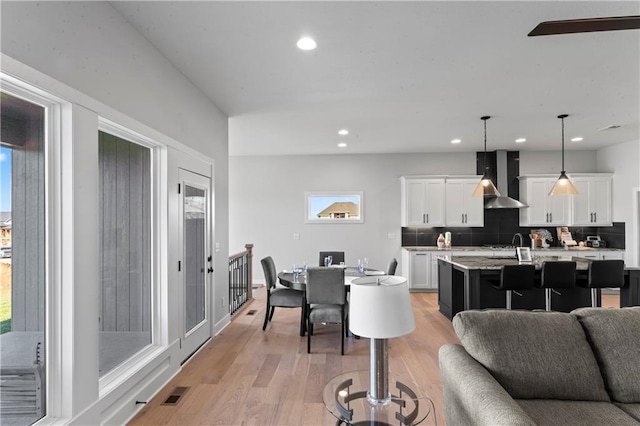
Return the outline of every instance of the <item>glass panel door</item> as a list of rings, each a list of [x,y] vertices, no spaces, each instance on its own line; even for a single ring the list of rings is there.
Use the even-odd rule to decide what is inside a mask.
[[[206,252],[205,242],[206,218],[206,191],[202,189],[185,184],[184,209],[184,220],[183,224],[184,230],[185,270],[184,268],[185,290],[185,335],[205,319],[205,306],[206,286],[205,260]]]
[[[208,257],[210,252],[209,245],[209,225],[210,217],[209,212],[210,182],[209,178],[181,169],[180,173],[182,202],[181,207],[181,229],[183,254],[182,259],[182,270],[184,321],[183,352],[187,358],[203,343],[210,337],[209,288],[209,277],[213,271]]]

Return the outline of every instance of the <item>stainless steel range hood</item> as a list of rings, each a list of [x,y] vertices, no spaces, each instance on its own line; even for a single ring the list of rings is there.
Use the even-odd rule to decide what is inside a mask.
[[[490,209],[521,208],[525,208],[529,206],[508,196],[507,154],[507,150],[496,150],[496,158],[497,188],[501,195],[501,196],[491,198],[486,201],[485,208]]]

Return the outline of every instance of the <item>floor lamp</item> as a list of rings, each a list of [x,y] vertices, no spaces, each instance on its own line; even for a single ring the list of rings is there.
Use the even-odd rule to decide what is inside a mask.
[[[391,399],[389,388],[388,353],[388,339],[405,335],[410,333],[416,328],[406,278],[399,276],[371,276],[356,279],[351,282],[350,290],[349,315],[349,328],[354,335],[370,338],[370,385],[367,394],[367,399],[372,406],[382,406],[390,403]]]

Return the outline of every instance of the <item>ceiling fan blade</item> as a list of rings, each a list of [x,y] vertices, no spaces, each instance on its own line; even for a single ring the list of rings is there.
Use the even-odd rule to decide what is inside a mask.
[[[546,21],[538,24],[527,36],[533,36],[589,32],[636,29],[640,29],[640,16],[623,16],[621,17],[587,18],[583,19],[552,21]]]

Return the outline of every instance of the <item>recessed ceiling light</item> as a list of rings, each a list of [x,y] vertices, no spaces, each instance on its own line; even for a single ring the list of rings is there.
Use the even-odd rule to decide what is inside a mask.
[[[317,46],[317,44],[312,38],[308,37],[304,37],[300,39],[299,39],[296,46],[302,50],[314,50]]]
[[[514,140],[516,141],[514,142],[518,143],[522,143],[526,142],[526,138],[518,138]]]
[[[451,141],[452,144],[457,144],[461,143],[461,139],[454,139],[452,140]]]
[[[338,134],[344,136],[344,135],[348,135],[349,133],[350,132],[346,129],[342,129],[338,131]]]
[[[337,144],[338,147],[343,148],[347,147],[347,144],[345,142],[341,142]]]
[[[570,140],[573,142],[578,142],[583,141],[583,137],[575,137]]]

